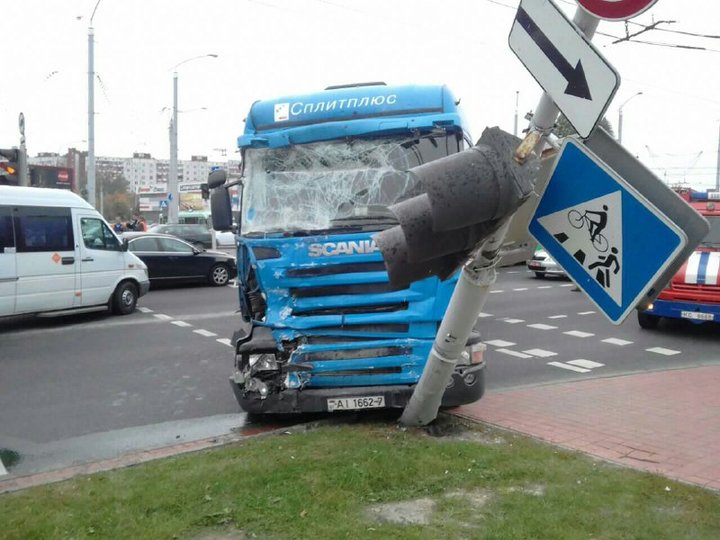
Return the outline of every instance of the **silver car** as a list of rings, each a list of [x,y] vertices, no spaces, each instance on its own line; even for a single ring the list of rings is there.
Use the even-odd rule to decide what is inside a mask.
[[[558,263],[543,249],[537,249],[531,259],[527,260],[527,267],[529,270],[534,272],[537,278],[542,278],[548,275],[567,277],[566,273]]]

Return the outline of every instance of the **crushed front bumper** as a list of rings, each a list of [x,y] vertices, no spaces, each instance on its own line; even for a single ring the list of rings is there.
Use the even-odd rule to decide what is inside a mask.
[[[385,408],[406,408],[416,385],[399,385],[355,387],[288,389],[268,395],[265,399],[260,399],[257,393],[246,393],[241,386],[231,378],[230,383],[236,398],[245,412],[257,414],[279,414],[328,412],[328,399],[348,397],[384,396]],[[485,363],[476,365],[458,367],[452,376],[452,380],[446,389],[441,403],[441,407],[452,407],[477,401],[483,396],[485,388]]]

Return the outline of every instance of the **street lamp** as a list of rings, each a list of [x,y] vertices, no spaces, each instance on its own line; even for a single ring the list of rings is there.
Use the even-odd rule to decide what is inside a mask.
[[[212,58],[217,58],[218,54],[205,54],[188,58],[173,66],[173,114],[170,126],[170,161],[168,183],[168,222],[173,223],[178,222],[179,201],[178,178],[178,77],[177,68],[182,65],[191,61],[209,57]]]
[[[97,0],[95,6],[91,15],[88,30],[88,151],[87,174],[87,199],[90,204],[96,206],[95,194],[96,172],[94,131],[94,79],[95,75],[94,70],[94,30],[92,24],[93,19],[101,0]]]
[[[626,104],[631,100],[636,97],[643,94],[643,92],[639,91],[623,102],[620,106],[618,110],[618,143],[622,143],[622,129],[623,121],[622,110],[625,104]]]

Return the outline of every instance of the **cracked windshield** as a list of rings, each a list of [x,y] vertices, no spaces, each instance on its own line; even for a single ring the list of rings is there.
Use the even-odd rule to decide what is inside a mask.
[[[382,228],[395,223],[395,218],[388,209],[390,205],[418,194],[420,188],[413,177],[404,171],[410,168],[458,151],[459,137],[442,133],[438,135],[427,135],[416,138],[398,137],[390,139],[355,139],[347,141],[332,141],[282,148],[247,150],[245,157],[245,177],[242,234],[262,234],[325,231],[336,228],[364,226]]]

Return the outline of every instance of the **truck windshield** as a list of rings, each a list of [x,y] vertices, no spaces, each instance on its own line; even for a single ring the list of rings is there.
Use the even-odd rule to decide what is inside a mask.
[[[364,230],[379,230],[397,223],[388,209],[390,205],[418,194],[419,190],[412,176],[404,172],[410,168],[459,151],[463,144],[462,134],[442,132],[413,137],[335,140],[272,149],[247,149],[244,157],[246,181],[243,194],[242,235],[284,234],[288,235],[330,231],[350,228]]]

